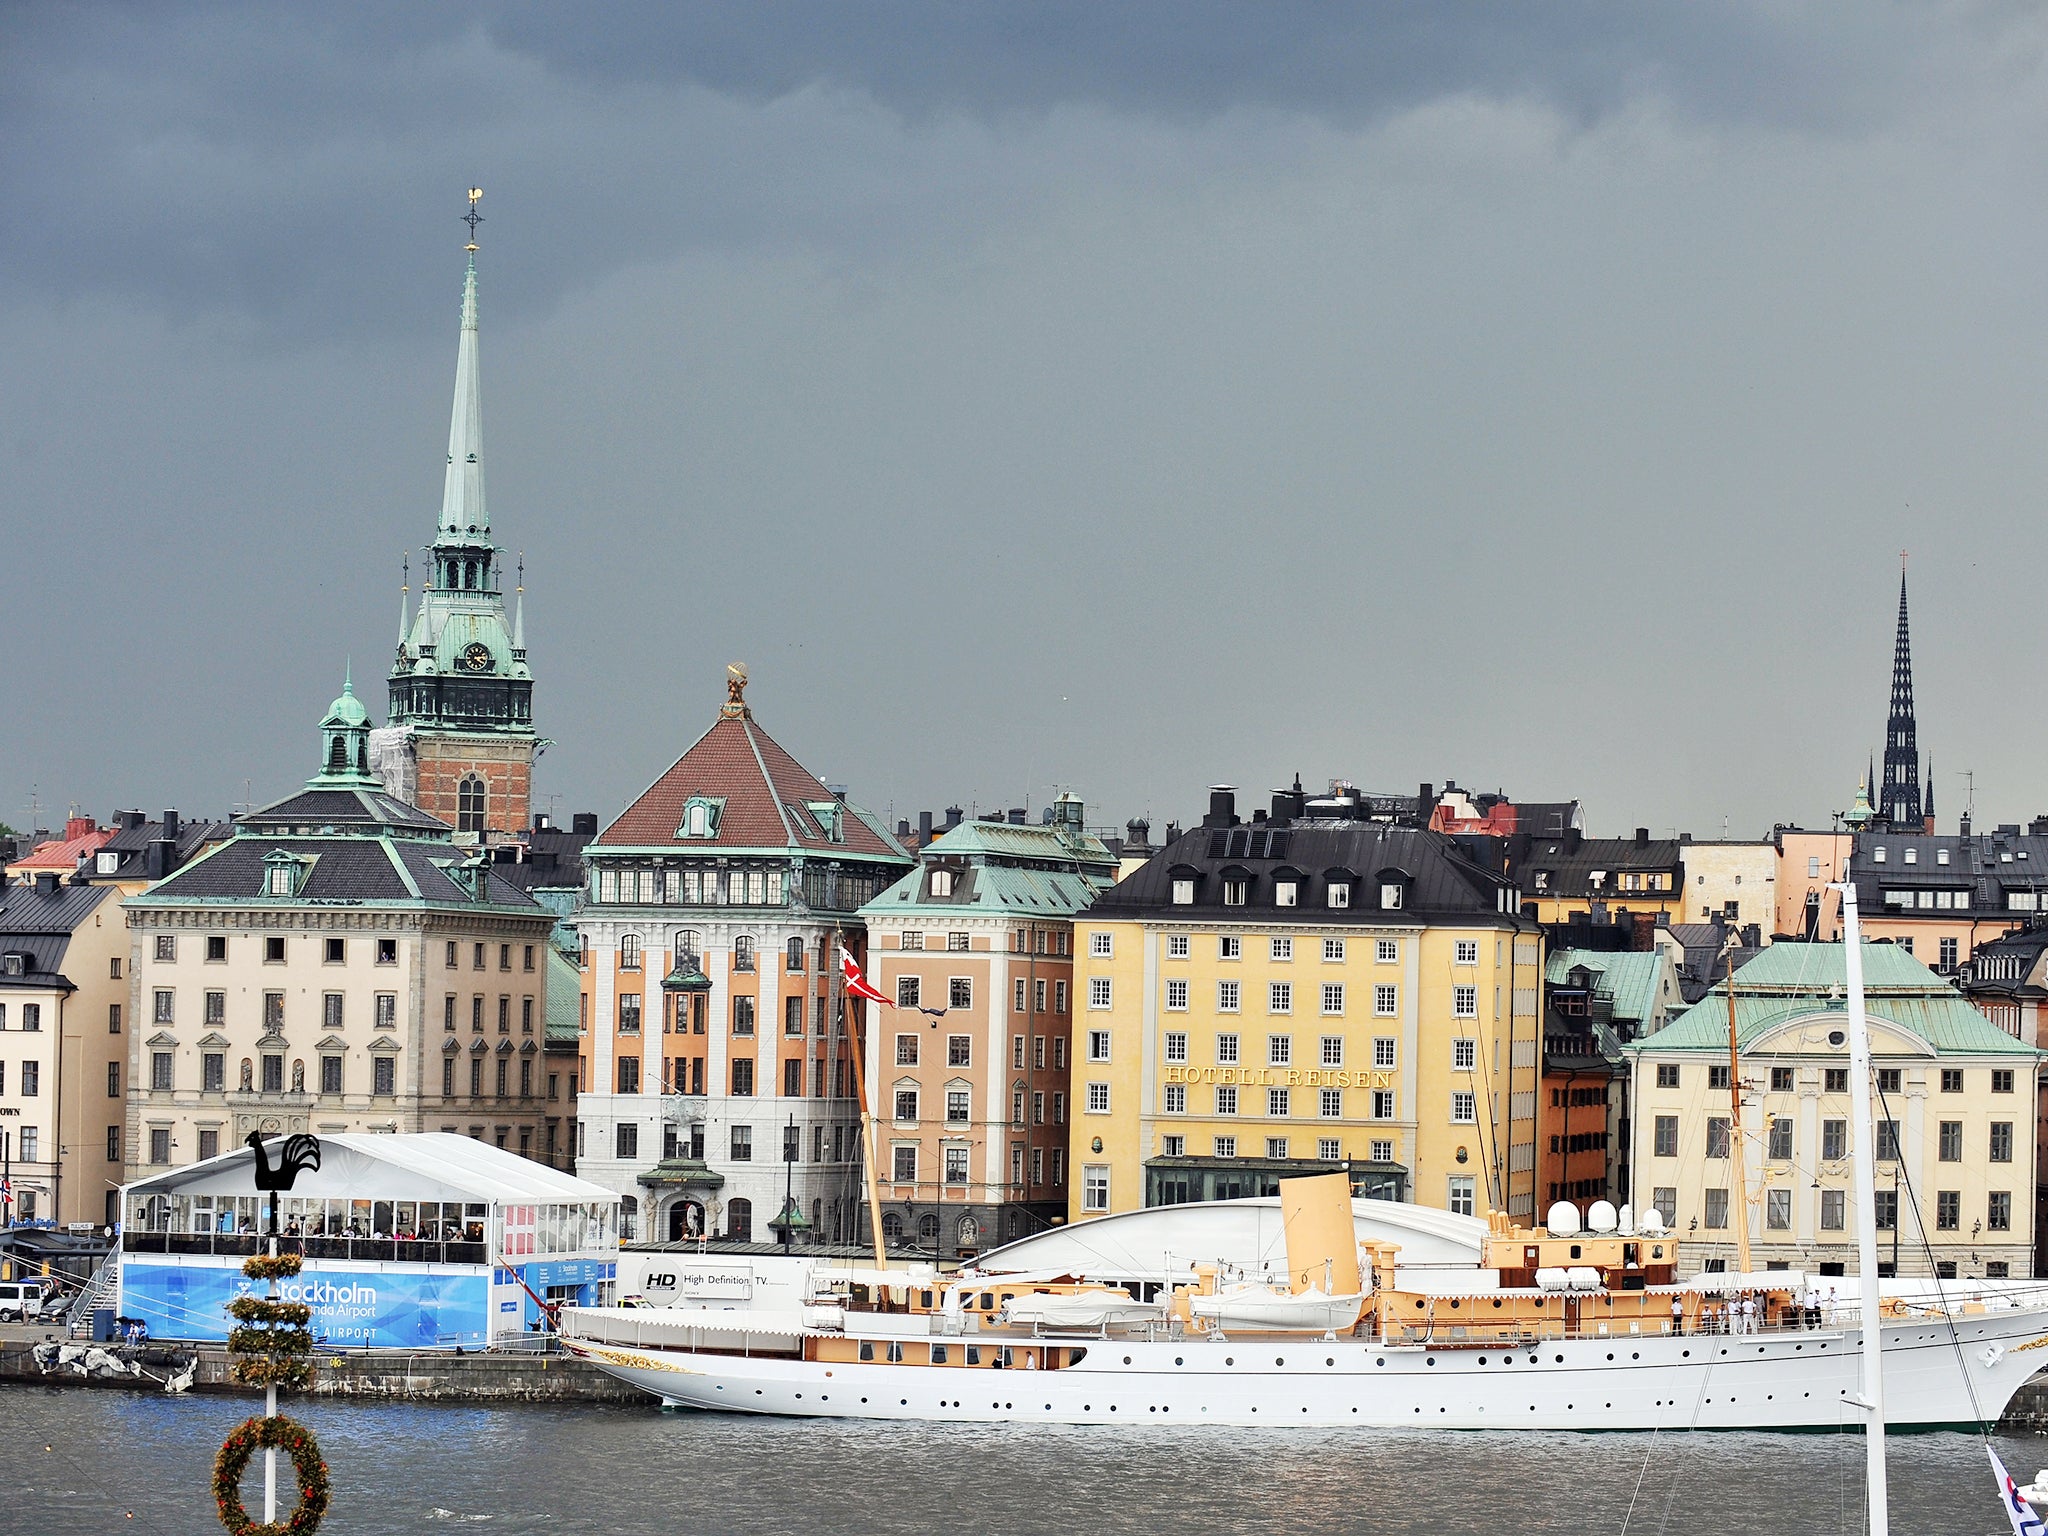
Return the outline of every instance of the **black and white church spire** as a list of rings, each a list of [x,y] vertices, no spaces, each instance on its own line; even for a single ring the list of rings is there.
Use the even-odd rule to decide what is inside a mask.
[[[1878,805],[1878,820],[1896,830],[1921,830],[1924,824],[1913,690],[1906,576],[1902,553],[1901,581],[1884,766]]]

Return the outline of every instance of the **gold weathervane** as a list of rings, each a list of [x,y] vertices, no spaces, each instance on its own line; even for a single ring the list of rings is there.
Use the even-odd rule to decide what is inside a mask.
[[[462,220],[470,227],[470,240],[465,249],[473,253],[479,249],[476,240],[476,226],[485,220],[477,210],[477,205],[483,194],[481,187],[471,187],[468,191],[468,210]]]
[[[747,669],[741,661],[728,664],[726,682],[728,698],[721,711],[724,716],[736,718],[750,713],[743,697],[748,681]]]

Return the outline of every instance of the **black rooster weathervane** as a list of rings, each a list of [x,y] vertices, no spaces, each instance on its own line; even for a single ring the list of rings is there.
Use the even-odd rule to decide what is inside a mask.
[[[277,1213],[277,1194],[292,1188],[300,1172],[309,1169],[317,1170],[322,1165],[319,1141],[311,1134],[294,1134],[284,1139],[277,1163],[273,1165],[268,1156],[264,1136],[253,1130],[245,1140],[254,1153],[256,1188],[270,1194],[268,1236],[278,1236]]]

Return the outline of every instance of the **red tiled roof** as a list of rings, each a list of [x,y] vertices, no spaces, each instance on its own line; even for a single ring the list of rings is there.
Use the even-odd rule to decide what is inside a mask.
[[[8,867],[17,872],[36,870],[60,870],[68,874],[76,869],[80,861],[96,853],[101,846],[114,836],[116,828],[96,829],[78,836],[41,843]]]
[[[807,810],[808,803],[832,801],[832,793],[748,717],[723,716],[599,836],[593,852],[608,846],[745,847],[799,847],[811,850],[904,856],[849,807],[842,817],[842,841],[829,840]],[[710,839],[677,837],[686,804],[693,796],[724,799],[716,837]]]

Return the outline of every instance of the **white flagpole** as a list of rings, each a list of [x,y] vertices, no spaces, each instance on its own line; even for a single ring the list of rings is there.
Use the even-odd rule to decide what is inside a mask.
[[[1872,1084],[1859,924],[1854,883],[1844,882],[1842,890],[1850,1056],[1853,1185],[1856,1205],[1861,1317],[1861,1405],[1866,1413],[1866,1480],[1869,1536],[1888,1536],[1888,1496],[1884,1436],[1885,1422],[1882,1391],[1882,1342],[1874,1174],[1874,1141],[1870,1103]]]

